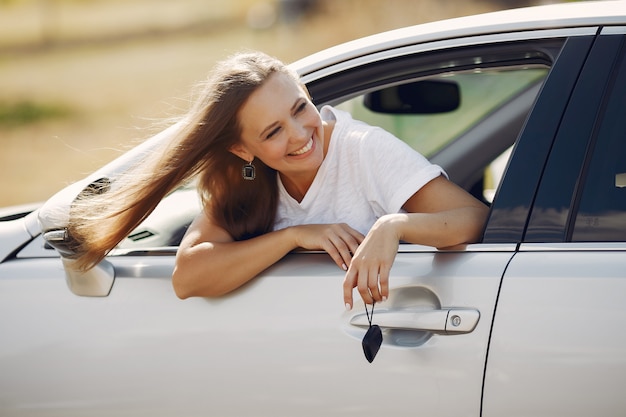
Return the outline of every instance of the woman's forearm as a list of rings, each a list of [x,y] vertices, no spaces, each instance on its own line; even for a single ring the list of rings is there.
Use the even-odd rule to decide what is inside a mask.
[[[451,247],[457,245],[477,242],[480,238],[488,212],[487,207],[471,206],[433,213],[412,213],[392,214],[384,221],[390,221],[394,226],[400,241],[442,248]]]
[[[200,242],[196,244],[180,248],[177,257],[173,277],[173,286],[178,297],[182,299],[195,296],[208,297],[214,297],[223,295],[241,286],[275,263],[296,247],[295,240],[291,238],[289,228],[242,241],[220,242]]]

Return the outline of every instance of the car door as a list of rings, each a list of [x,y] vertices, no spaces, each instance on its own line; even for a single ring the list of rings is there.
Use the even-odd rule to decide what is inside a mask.
[[[342,299],[343,272],[324,253],[298,252],[290,254],[243,287],[222,298],[177,300],[170,285],[175,247],[127,249],[109,257],[100,269],[108,286],[101,297],[76,296],[67,287],[62,262],[40,237],[0,267],[0,322],[5,342],[0,344],[0,405],[3,412],[15,415],[107,416],[146,413],[153,415],[283,416],[304,415],[480,415],[487,349],[502,277],[517,248],[519,223],[506,221],[495,213],[486,225],[485,242],[442,252],[429,247],[402,244],[392,270],[389,300],[374,307],[373,322],[383,328],[383,344],[373,363],[366,362],[360,343],[368,327],[364,303],[357,301],[352,311],[344,311]],[[324,76],[308,75],[307,82],[319,104],[336,104],[386,85],[450,73],[454,63],[459,73],[473,72],[480,74],[484,67],[550,65],[558,52],[560,56],[541,91],[549,91],[575,77],[570,66],[582,65],[594,28],[579,34],[554,31],[516,34],[514,38],[490,36],[417,46],[403,55],[394,50],[388,58],[376,57],[375,64],[358,67],[348,62],[343,70],[324,69]],[[433,156],[448,168],[474,167],[472,174],[484,172],[483,154],[467,144],[478,137],[475,128],[493,138],[505,130],[495,129],[500,112],[471,128]],[[542,146],[529,160],[516,148],[510,167],[519,159],[531,174],[542,167],[550,146]],[[530,180],[525,194],[515,195],[515,203],[529,209],[536,186]],[[510,142],[484,144],[494,158],[515,141],[515,131]],[[512,205],[509,188],[501,187],[493,207]],[[550,115],[557,121],[566,102],[551,102]],[[73,291],[83,277],[69,277]],[[457,145],[474,150],[465,158]],[[530,35],[532,43],[521,42]]]
[[[626,324],[626,203],[624,175],[626,171],[626,56],[624,27],[603,28],[595,43],[571,98],[543,175],[524,240],[507,269],[499,296],[486,370],[483,416],[586,416],[591,415],[614,416],[623,415],[626,405],[622,390],[626,383],[626,340],[621,330]]]
[[[410,416],[416,406],[433,414],[454,415],[469,410],[478,415],[486,345],[500,276],[511,254],[505,246],[470,248],[465,252],[434,252],[427,248],[403,247],[393,268],[393,287],[388,301],[375,308],[373,321],[384,329],[384,343],[373,364],[366,362],[360,343],[366,330],[364,306],[357,302],[353,311],[344,311],[341,293],[342,273],[324,253],[293,253],[243,288],[223,298],[178,300],[170,287],[172,256],[127,256],[112,260],[117,276],[109,296],[100,298],[75,296],[66,288],[60,259],[41,259],[28,273],[20,271],[23,260],[3,265],[1,285],[0,322],[3,332],[0,402],[5,415],[127,415],[137,410],[148,410],[151,415],[373,415],[387,413]],[[447,399],[454,392],[455,402]]]

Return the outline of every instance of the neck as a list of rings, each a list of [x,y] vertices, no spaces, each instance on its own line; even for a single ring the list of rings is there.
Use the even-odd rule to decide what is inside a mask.
[[[302,175],[297,178],[287,176],[281,173],[280,174],[281,182],[290,196],[296,200],[296,201],[301,202],[308,191],[315,177],[315,173],[306,176]]]

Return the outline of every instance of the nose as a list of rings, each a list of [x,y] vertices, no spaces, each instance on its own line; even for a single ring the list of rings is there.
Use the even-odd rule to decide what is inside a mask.
[[[289,126],[289,137],[291,141],[297,142],[301,142],[303,139],[307,139],[308,133],[308,129],[302,123],[297,120],[292,120]]]

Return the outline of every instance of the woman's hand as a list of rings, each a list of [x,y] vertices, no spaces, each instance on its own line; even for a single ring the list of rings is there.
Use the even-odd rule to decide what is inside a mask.
[[[375,301],[380,302],[387,299],[389,292],[389,276],[399,245],[399,238],[395,220],[397,216],[387,215],[379,218],[354,254],[343,283],[344,299],[346,309],[351,310],[353,303],[352,293],[355,286],[366,304],[371,304]]]
[[[317,250],[323,250],[327,252],[338,266],[347,272],[352,260],[352,256],[357,250],[364,238],[362,234],[346,224],[313,224],[294,226],[291,228],[295,235],[295,239],[297,246],[304,249]]]
[[[383,301],[389,296],[389,274],[401,241],[441,248],[447,248],[479,241],[488,212],[488,208],[464,190],[441,175],[432,180],[415,193],[403,206],[405,213],[388,214],[379,218],[354,254],[343,284],[344,300],[347,309],[351,309],[353,304],[352,293],[355,286],[366,304]]]

